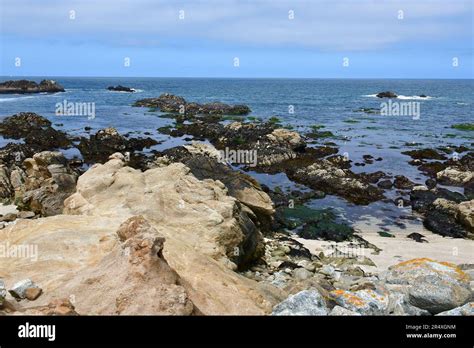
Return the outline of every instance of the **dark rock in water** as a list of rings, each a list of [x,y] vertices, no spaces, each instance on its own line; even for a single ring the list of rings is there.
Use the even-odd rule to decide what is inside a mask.
[[[425,184],[429,190],[434,189],[437,185],[437,181],[434,179],[427,179],[425,182]]]
[[[464,185],[464,195],[465,195],[467,199],[471,200],[474,199],[474,178],[469,181],[469,182]]]
[[[402,175],[397,175],[399,176],[395,176],[395,179],[393,184],[395,188],[403,190],[407,189],[411,189],[416,185],[406,177]]]
[[[388,178],[387,174],[381,171],[375,171],[377,172],[369,173],[361,173],[360,175],[366,180],[370,183],[375,184],[381,179],[384,178]]]
[[[287,207],[283,210],[282,215],[286,227],[290,229],[297,229],[297,232],[300,237],[308,239],[314,239],[329,240],[339,242],[352,239],[354,232],[353,228],[345,224],[337,222],[335,214],[329,209],[316,210],[305,206],[295,206],[292,208]]]
[[[441,162],[435,161],[432,162],[424,163],[419,166],[418,170],[427,175],[432,177],[436,177],[436,174],[441,171],[447,168],[449,166],[446,164]]]
[[[119,85],[115,86],[110,86],[106,88],[111,91],[129,92],[135,92],[135,89],[129,87],[121,86],[123,85]]]
[[[58,131],[51,127],[51,122],[45,118],[34,113],[27,112],[23,112],[6,118],[0,124],[0,134],[6,138],[19,139],[24,138],[26,144],[37,152],[47,150],[59,148],[66,148],[71,146],[71,142],[64,132]]]
[[[85,161],[89,163],[94,163],[96,162],[103,163],[107,161],[109,156],[116,152],[124,153],[129,152],[132,159],[135,151],[139,151],[157,144],[159,143],[151,138],[134,138],[128,139],[118,133],[120,132],[113,128],[107,128],[98,131],[95,135],[91,135],[89,139],[85,138],[81,138],[79,145],[77,146]]]
[[[394,92],[388,91],[384,91],[386,92],[379,92],[376,96],[379,98],[396,98],[398,97]]]
[[[414,232],[416,233],[412,233],[408,235],[407,234],[407,238],[409,238],[421,243],[426,242],[426,243],[429,242],[425,239],[424,238],[425,236],[419,233]]]
[[[425,159],[442,160],[446,160],[447,158],[445,155],[441,154],[435,150],[427,148],[425,149],[412,150],[403,152],[401,153],[407,155],[415,159]]]
[[[420,94],[422,95],[420,95],[418,96],[422,98],[426,98],[428,97],[424,94]]]
[[[425,227],[434,233],[444,236],[456,238],[466,238],[468,234],[467,230],[458,224],[457,220],[452,216],[443,212],[435,210],[429,210],[426,214],[423,223]]]
[[[11,80],[0,83],[0,94],[16,94],[39,93],[45,92],[50,93],[63,92],[65,91],[63,87],[55,81],[51,80],[42,80],[38,85],[35,81],[21,80]]]
[[[218,102],[203,104],[193,103],[188,103],[184,98],[167,93],[166,93],[156,98],[148,98],[139,100],[134,103],[133,106],[158,108],[160,111],[165,112],[187,114],[195,115],[202,114],[233,115],[246,115],[251,112],[250,108],[245,105],[230,105]]]
[[[383,189],[391,189],[393,185],[391,181],[389,180],[383,180],[379,182],[378,181],[377,186]]]
[[[413,210],[423,213],[427,211],[434,201],[439,198],[443,198],[447,200],[452,201],[456,203],[460,203],[467,200],[465,196],[459,193],[455,192],[442,188],[438,188],[434,190],[412,190],[410,193],[410,199]]]
[[[384,198],[383,191],[376,187],[369,184],[362,175],[358,175],[349,170],[338,168],[327,160],[322,159],[306,167],[302,167],[288,168],[286,172],[289,178],[299,183],[305,184],[313,189],[317,189],[329,194],[337,194],[356,204],[368,204]]]

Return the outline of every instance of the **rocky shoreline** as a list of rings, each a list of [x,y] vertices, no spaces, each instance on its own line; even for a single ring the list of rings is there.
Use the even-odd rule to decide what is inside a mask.
[[[423,225],[436,235],[471,243],[474,238],[474,152],[468,148],[415,149],[404,153],[411,164],[430,177],[424,185],[415,184],[403,175],[350,170],[355,163],[340,154],[338,146],[325,140],[325,134],[317,129],[301,134],[285,127],[276,120],[265,122],[227,119],[229,115],[247,115],[250,111],[249,106],[218,103],[199,104],[167,93],[159,97],[137,100],[133,106],[153,108],[168,113],[175,125],[159,131],[172,137],[191,136],[195,142],[159,151],[143,152],[159,143],[151,137],[130,139],[112,128],[102,129],[88,137],[75,137],[55,129],[49,120],[37,114],[25,112],[4,118],[0,124],[0,136],[22,142],[12,142],[0,149],[0,197],[5,204],[15,204],[17,211],[1,216],[0,244],[9,246],[32,245],[38,248],[38,262],[31,263],[27,258],[7,257],[0,265],[0,314],[155,314],[178,315],[226,314],[277,315],[474,315],[474,264],[467,262],[457,264],[415,255],[386,269],[380,269],[369,256],[381,253],[381,248],[367,240],[361,232],[338,218],[330,209],[316,209],[306,205],[309,201],[333,195],[359,206],[380,202],[411,208],[423,221]],[[262,185],[245,171],[266,174],[284,174],[290,181],[306,186],[306,190],[285,192]],[[333,243],[331,249],[311,251],[294,237]],[[257,154],[255,162],[221,157],[230,150],[244,154]],[[60,150],[76,147],[82,158],[67,159]],[[426,243],[423,237],[412,233],[411,243]],[[365,156],[366,164],[384,159]],[[457,186],[459,191],[451,191],[442,185]]]

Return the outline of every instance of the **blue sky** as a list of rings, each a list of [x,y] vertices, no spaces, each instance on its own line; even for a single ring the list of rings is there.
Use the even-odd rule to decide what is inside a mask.
[[[473,78],[473,0],[467,0],[206,0],[189,0],[185,1],[157,0],[1,0],[1,76],[151,76],[174,77],[267,77],[348,78]],[[239,67],[234,66],[234,58],[239,58]],[[16,58],[20,58],[21,66],[15,66]],[[124,64],[126,57],[130,62],[129,67]]]

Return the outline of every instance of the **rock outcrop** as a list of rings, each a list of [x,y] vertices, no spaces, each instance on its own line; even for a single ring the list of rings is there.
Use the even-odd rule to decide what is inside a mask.
[[[38,93],[42,93],[46,92],[48,93],[65,92],[64,88],[60,84],[53,80],[42,80],[39,84],[33,81],[23,80],[10,80],[0,83],[0,94],[17,94]]]
[[[134,103],[134,106],[157,108],[163,112],[179,113],[193,115],[203,114],[212,115],[247,115],[251,111],[249,107],[245,105],[230,105],[218,102],[202,104],[191,102],[187,102],[184,98],[167,93],[165,93],[156,98],[148,98],[139,100]]]

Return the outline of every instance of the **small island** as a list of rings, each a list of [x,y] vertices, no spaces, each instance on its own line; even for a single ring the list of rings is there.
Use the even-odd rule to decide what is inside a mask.
[[[33,81],[23,80],[10,80],[0,83],[0,94],[17,94],[40,93],[48,93],[65,92],[65,89],[60,84],[53,80],[42,80],[39,84]]]

